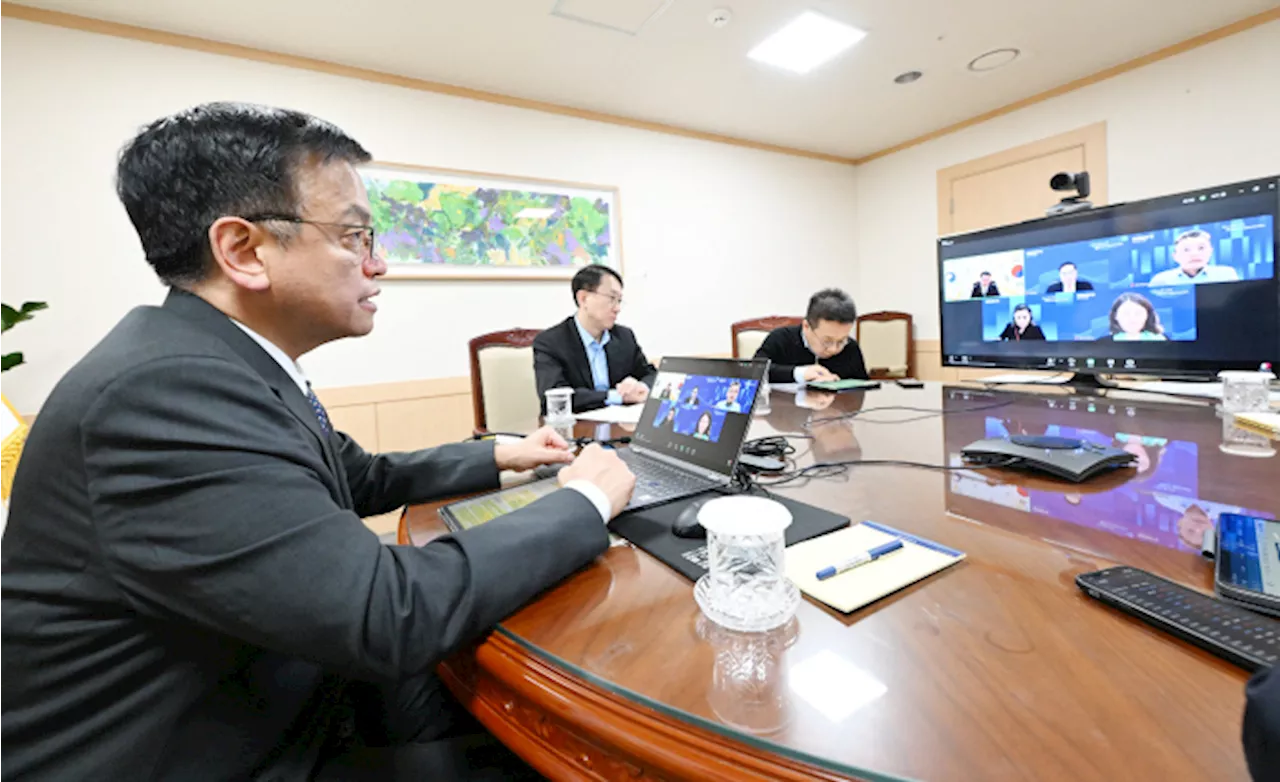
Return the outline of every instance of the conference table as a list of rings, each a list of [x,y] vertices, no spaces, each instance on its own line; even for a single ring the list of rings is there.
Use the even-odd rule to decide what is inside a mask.
[[[966,552],[966,560],[847,616],[805,597],[791,623],[764,633],[736,633],[705,620],[693,598],[692,583],[640,549],[620,540],[595,562],[548,591],[439,668],[448,686],[489,729],[550,779],[1183,780],[1248,780],[1240,742],[1246,672],[1085,596],[1074,583],[1078,574],[1118,564],[1133,565],[1205,592],[1212,592],[1212,566],[1198,551],[1204,532],[1222,512],[1280,513],[1280,459],[1268,438],[1240,433],[1209,401],[1116,390],[1095,396],[1058,388],[929,384],[923,389],[882,388],[838,395],[772,393],[770,413],[755,416],[748,436],[789,435],[797,465],[858,459],[843,475],[786,484],[771,491],[859,520],[873,520]],[[1078,484],[1012,469],[940,470],[876,460],[959,466],[959,449],[976,439],[1024,433],[1079,437],[1131,450],[1137,464]],[[408,509],[401,521],[401,541],[421,545],[446,532],[434,503]],[[623,436],[633,427],[581,422],[577,434]]]

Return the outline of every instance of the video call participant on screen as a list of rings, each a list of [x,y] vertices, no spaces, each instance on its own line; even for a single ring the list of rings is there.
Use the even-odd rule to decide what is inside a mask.
[[[1211,235],[1203,230],[1195,229],[1181,233],[1176,239],[1171,253],[1179,268],[1166,270],[1158,273],[1151,278],[1149,285],[1155,286],[1239,281],[1239,275],[1234,267],[1212,264],[1213,249]]]
[[[578,309],[576,314],[539,334],[533,342],[535,376],[541,407],[545,414],[545,393],[549,388],[573,387],[572,408],[575,413],[610,405],[644,403],[656,376],[656,369],[647,360],[631,330],[615,323],[623,301],[623,284],[621,276],[615,270],[599,265],[591,265],[580,270],[571,281],[571,292]]]
[[[1050,284],[1046,289],[1046,294],[1065,293],[1074,293],[1078,291],[1090,291],[1095,289],[1092,283],[1086,280],[1079,279],[1077,267],[1073,262],[1068,261],[1061,264],[1059,268],[1059,281]]]
[[[741,384],[738,380],[734,380],[730,384],[726,392],[726,398],[715,404],[715,409],[739,413],[743,412],[741,404],[737,401],[741,390]]]
[[[995,297],[1000,295],[998,288],[992,277],[991,273],[985,271],[980,274],[980,280],[974,283],[971,293],[971,298]]]
[[[672,405],[663,412],[660,413],[658,419],[655,423],[656,428],[673,428],[676,414],[676,407]]]
[[[693,407],[698,405],[699,399],[698,388],[694,387],[690,392],[684,403],[685,407]]]
[[[844,379],[869,379],[862,353],[856,341],[849,338],[857,317],[855,304],[848,294],[837,288],[820,290],[811,297],[802,325],[782,327],[771,331],[755,354],[754,359],[767,359],[771,361],[769,380],[774,383],[798,383]]]
[[[712,425],[712,417],[710,412],[704,411],[698,419],[692,436],[696,439],[707,441],[711,440],[710,433]]]
[[[1103,338],[1115,341],[1167,341],[1163,328],[1151,302],[1145,297],[1137,293],[1127,292],[1117,297],[1110,310],[1109,320],[1111,335]]]
[[[1041,328],[1033,323],[1032,311],[1027,304],[1017,304],[1014,309],[1012,321],[1005,328],[1000,335],[1001,341],[1045,340],[1045,336]]]

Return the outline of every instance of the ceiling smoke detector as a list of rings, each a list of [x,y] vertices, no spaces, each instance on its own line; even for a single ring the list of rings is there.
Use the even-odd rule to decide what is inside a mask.
[[[980,55],[968,63],[968,70],[979,73],[988,72],[1005,66],[1015,61],[1021,54],[1020,50],[1015,48],[999,48]]]
[[[730,22],[732,18],[732,11],[727,8],[718,8],[711,11],[708,15],[707,19],[711,26],[717,29],[725,28]]]
[[[915,70],[911,70],[898,75],[893,80],[896,84],[903,85],[912,83],[920,79],[923,75],[922,71]]]

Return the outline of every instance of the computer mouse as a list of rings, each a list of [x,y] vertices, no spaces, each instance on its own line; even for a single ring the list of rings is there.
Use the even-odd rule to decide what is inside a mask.
[[[707,500],[700,500],[688,504],[679,514],[672,525],[671,532],[679,538],[702,539],[706,537],[706,529],[698,522],[698,513]]]
[[[561,470],[566,466],[563,462],[549,465],[541,465],[533,469],[533,477],[538,480],[556,477]]]

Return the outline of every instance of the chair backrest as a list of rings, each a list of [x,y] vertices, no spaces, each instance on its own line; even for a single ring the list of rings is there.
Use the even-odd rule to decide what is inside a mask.
[[[22,445],[27,442],[27,424],[4,396],[0,394],[0,536],[4,535],[5,522],[9,520],[9,495],[13,490],[13,476],[18,470],[18,457],[22,456]]]
[[[781,327],[799,325],[802,321],[801,317],[781,316],[768,316],[760,318],[748,319],[731,324],[732,354],[734,358],[752,358],[770,331]]]
[[[492,431],[524,432],[539,422],[540,404],[535,381],[532,342],[541,331],[536,329],[514,329],[484,334],[473,339],[469,342],[471,381],[475,430],[479,432]]]
[[[876,378],[915,377],[912,316],[902,312],[884,311],[863,314],[857,318],[856,337],[863,354],[870,376]]]

